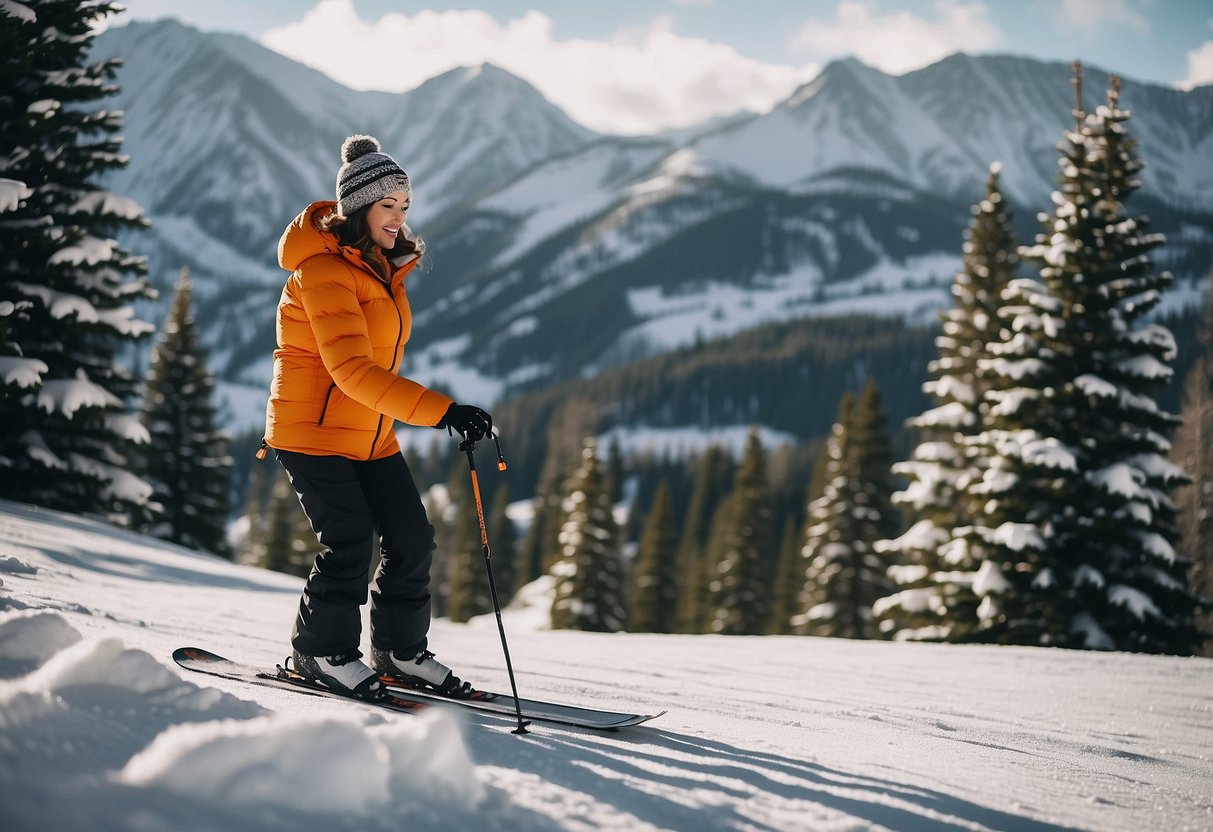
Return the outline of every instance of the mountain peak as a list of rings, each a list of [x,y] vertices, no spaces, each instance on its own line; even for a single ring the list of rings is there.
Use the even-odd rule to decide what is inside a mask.
[[[832,97],[853,95],[864,90],[872,81],[886,81],[891,77],[853,57],[846,57],[830,61],[817,77],[797,89],[780,105],[780,109],[795,111],[809,101],[826,92],[830,93]]]

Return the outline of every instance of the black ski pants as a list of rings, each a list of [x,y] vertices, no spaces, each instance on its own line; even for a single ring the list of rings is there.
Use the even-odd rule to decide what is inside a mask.
[[[278,450],[277,457],[287,473],[322,548],[307,579],[292,633],[292,646],[303,655],[332,656],[359,648],[361,640],[361,605],[371,596],[371,646],[412,656],[426,648],[431,612],[429,577],[435,545],[435,531],[429,520],[410,471],[401,453],[378,460],[358,461],[336,456],[321,456]],[[369,569],[376,536],[382,556],[372,584],[368,585]]]

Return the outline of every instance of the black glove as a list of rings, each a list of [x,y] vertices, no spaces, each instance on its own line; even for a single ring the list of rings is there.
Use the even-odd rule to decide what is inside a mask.
[[[492,418],[490,414],[476,406],[452,403],[441,420],[435,427],[440,428],[447,428],[449,433],[453,430],[468,440],[476,442],[491,434],[492,428]]]

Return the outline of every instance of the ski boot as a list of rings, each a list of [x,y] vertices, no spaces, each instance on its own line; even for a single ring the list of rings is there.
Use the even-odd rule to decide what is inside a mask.
[[[338,693],[360,699],[373,700],[386,696],[386,690],[375,671],[361,661],[362,653],[356,649],[346,653],[329,657],[305,656],[294,650],[292,655],[295,671],[306,678],[317,682]]]
[[[371,648],[371,665],[381,676],[390,677],[410,686],[458,699],[472,698],[476,692],[472,686],[456,677],[450,669],[435,659],[433,654],[427,650],[411,658],[402,657],[393,651]]]

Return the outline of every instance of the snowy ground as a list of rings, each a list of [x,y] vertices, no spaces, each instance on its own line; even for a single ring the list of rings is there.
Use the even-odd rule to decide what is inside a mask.
[[[506,624],[522,694],[623,708],[671,710],[651,725],[609,735],[537,725],[530,737],[513,736],[508,721],[440,710],[413,717],[180,672],[168,660],[172,648],[193,643],[250,663],[282,659],[300,581],[231,564],[71,516],[0,501],[0,826],[7,830],[296,830],[306,828],[377,830],[956,830],[1213,830],[1213,660],[1026,649],[866,643],[783,637],[751,638],[587,634],[541,630],[532,611],[507,612]],[[440,657],[486,688],[507,686],[492,617],[465,625],[436,621],[432,642]]]

